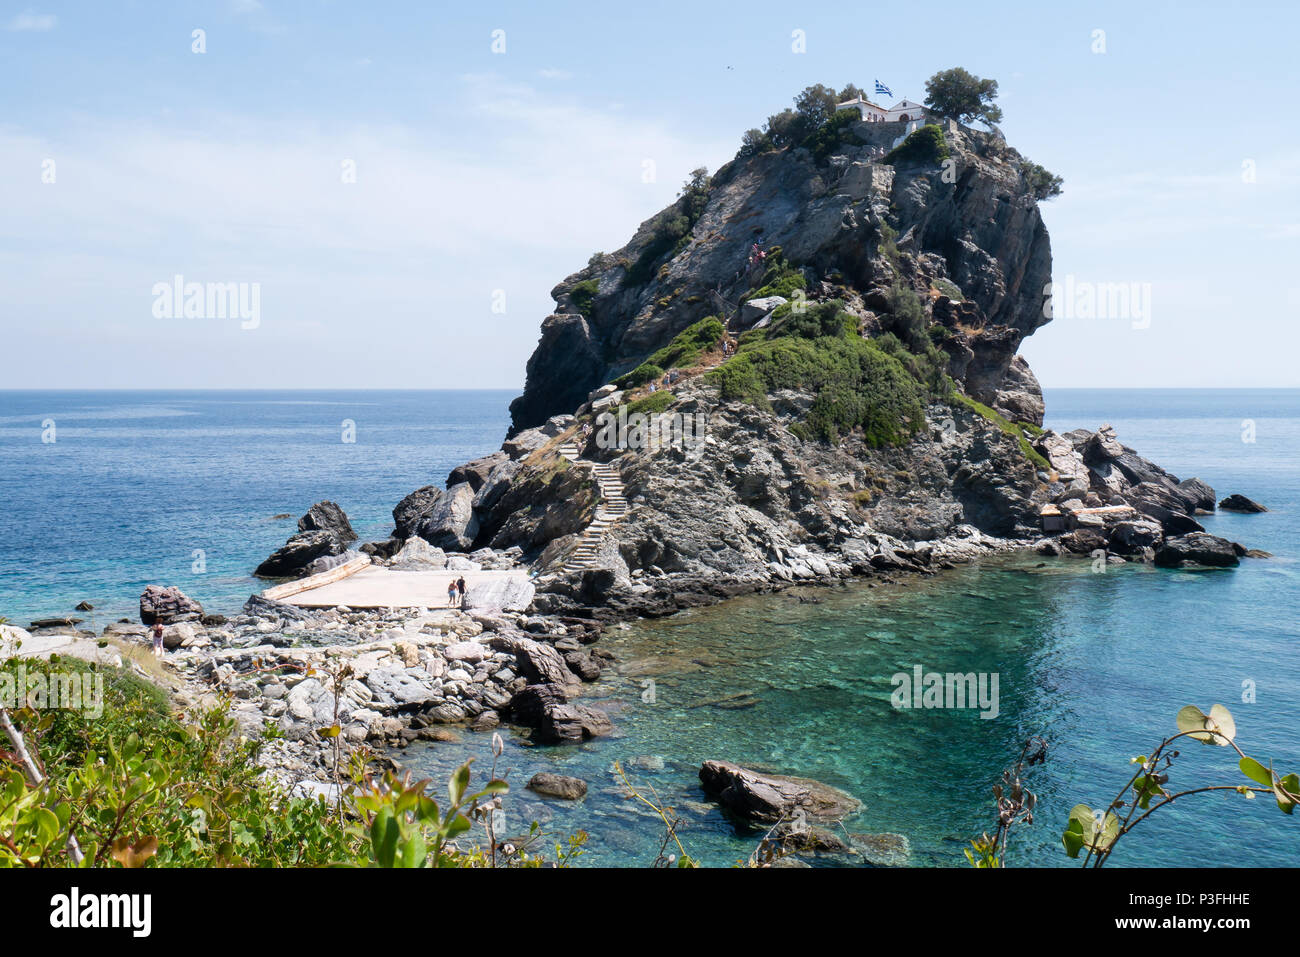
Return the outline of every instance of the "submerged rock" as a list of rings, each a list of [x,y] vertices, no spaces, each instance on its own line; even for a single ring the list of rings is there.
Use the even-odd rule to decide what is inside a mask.
[[[847,793],[811,779],[757,772],[726,761],[711,760],[704,762],[699,774],[704,790],[733,812],[749,820],[772,822],[790,817],[800,810],[808,818],[826,821],[838,821],[857,811],[862,803]]]
[[[541,772],[534,775],[527,784],[528,789],[543,795],[568,800],[576,800],[585,796],[588,789],[587,782],[579,778],[546,772]]]
[[[1247,513],[1260,513],[1268,511],[1266,507],[1242,495],[1234,493],[1224,498],[1219,504],[1219,508],[1224,510]]]

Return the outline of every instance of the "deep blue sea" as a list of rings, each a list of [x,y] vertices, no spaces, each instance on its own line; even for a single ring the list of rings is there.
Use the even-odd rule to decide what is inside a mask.
[[[1285,771],[1300,770],[1300,564],[1300,390],[1048,390],[1048,425],[1059,430],[1111,422],[1124,442],[1182,477],[1198,475],[1223,495],[1240,491],[1271,508],[1265,515],[1217,515],[1203,520],[1209,530],[1274,554],[1232,570],[1174,571],[1128,565],[1093,573],[1090,562],[1022,556],[982,563],[901,587],[823,589],[804,604],[789,594],[748,598],[611,633],[606,642],[622,663],[588,692],[615,713],[616,736],[580,746],[537,749],[510,735],[503,762],[517,786],[542,769],[580,775],[590,782],[589,796],[575,806],[542,801],[518,787],[506,808],[510,828],[536,818],[552,833],[589,831],[589,863],[646,864],[660,846],[657,822],[620,794],[611,765],[624,761],[635,784],[677,808],[687,849],[708,864],[726,865],[746,856],[759,836],[738,828],[701,795],[696,774],[702,759],[723,758],[824,780],[854,793],[865,805],[849,829],[907,834],[917,865],[961,866],[964,842],[994,825],[990,787],[1030,733],[1049,739],[1049,760],[1027,776],[1040,801],[1036,821],[1013,836],[1011,864],[1067,866],[1058,836],[1074,803],[1104,804],[1132,773],[1128,760],[1173,731],[1173,716],[1183,704],[1224,703],[1234,712],[1243,749]],[[391,505],[419,485],[442,482],[452,466],[498,447],[507,423],[508,392],[0,393],[0,614],[23,625],[33,617],[68,614],[82,598],[96,604],[95,621],[135,616],[138,593],[149,582],[175,583],[216,611],[232,612],[258,584],[247,572],[294,530],[293,518],[322,497],[340,502],[364,540],[389,531]],[[1113,865],[1295,865],[1300,859],[1300,817],[1283,817],[1270,800],[1199,794],[1147,820],[1116,853]],[[971,711],[893,709],[890,676],[919,664],[927,671],[998,673],[1001,713],[987,722]],[[1238,782],[1234,754],[1192,744],[1175,767],[1174,786]],[[469,754],[488,761],[488,738],[466,733],[463,743],[412,747],[402,759],[423,773],[440,775]],[[356,443],[342,442],[344,419],[355,422]],[[42,442],[43,420],[54,420],[55,442]],[[195,550],[202,550],[207,570],[194,572]]]

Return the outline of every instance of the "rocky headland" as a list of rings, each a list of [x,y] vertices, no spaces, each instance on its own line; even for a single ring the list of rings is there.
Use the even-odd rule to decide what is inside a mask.
[[[70,619],[9,636],[106,660],[145,640],[145,625],[163,622],[175,696],[183,706],[228,697],[245,732],[266,737],[267,770],[291,788],[325,794],[332,786],[332,727],[343,741],[383,749],[513,722],[542,743],[577,742],[611,732],[610,718],[581,702],[581,689],[612,663],[597,641],[609,623],[796,585],[932,574],[994,552],[1016,549],[1164,566],[1231,566],[1255,552],[1206,532],[1196,517],[1216,509],[1217,493],[1200,479],[1174,476],[1129,448],[1109,426],[1058,434],[1043,428],[1044,398],[1019,346],[1048,319],[1052,255],[1038,205],[1045,197],[1035,168],[999,135],[957,124],[861,123],[838,115],[795,146],[745,150],[711,176],[697,170],[673,204],[642,224],[622,249],[599,254],[557,285],[501,450],[434,477],[394,506],[391,537],[358,546],[375,565],[396,570],[523,570],[530,576],[526,608],[305,609],[254,595],[236,617],[213,616],[178,591],[151,586],[141,598],[141,625],[118,623],[93,640]],[[794,807],[842,818],[854,800],[800,779],[766,775],[715,760],[701,771],[704,789],[734,813],[763,822],[782,821]],[[298,531],[255,572],[282,581],[327,573],[354,558],[356,535],[339,505],[321,501],[299,520]],[[892,863],[906,859],[906,838],[876,834],[857,851]],[[583,782],[539,780],[537,792],[580,797]],[[1218,507],[1254,513],[1264,507],[1234,493]],[[839,839],[818,831],[827,850]]]

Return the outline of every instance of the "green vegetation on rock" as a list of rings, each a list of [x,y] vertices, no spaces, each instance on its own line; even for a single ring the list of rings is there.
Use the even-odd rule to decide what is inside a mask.
[[[627,404],[627,414],[632,415],[637,413],[648,414],[653,414],[665,411],[669,407],[677,400],[672,393],[665,390],[658,390]]]
[[[589,279],[578,283],[570,289],[569,294],[574,306],[584,318],[590,318],[592,305],[598,289],[598,282],[594,279]]]
[[[1007,435],[1017,440],[1025,457],[1040,469],[1047,471],[1051,470],[1051,463],[1033,448],[1024,432],[1028,430],[1035,434],[1041,433],[1042,430],[1030,424],[1013,422],[991,408],[964,394],[954,391],[951,396],[951,400],[972,410],[990,422]]]
[[[662,376],[667,369],[688,366],[697,361],[704,352],[719,342],[724,333],[724,326],[717,317],[710,316],[696,322],[681,332],[666,346],[657,351],[640,365],[614,380],[614,384],[620,388],[626,388],[644,384]]]
[[[1002,110],[992,102],[998,95],[998,81],[977,76],[960,67],[937,72],[926,83],[927,98],[924,105],[939,116],[952,118],[964,124],[980,119],[990,126],[1002,120]]]
[[[937,165],[949,157],[950,152],[941,128],[936,124],[926,124],[915,130],[897,147],[890,151],[884,158],[883,162],[896,166]]]
[[[1064,180],[1038,164],[1025,160],[1020,167],[1028,188],[1039,201],[1044,201],[1061,194]]]
[[[736,355],[710,374],[719,387],[721,399],[767,406],[767,393],[785,388],[813,391],[814,399],[805,420],[791,429],[803,437],[832,442],[847,433],[860,428],[864,440],[873,447],[898,443],[917,430],[924,421],[925,388],[896,357],[890,355],[874,342],[858,336],[856,319],[835,301],[817,304],[797,314],[792,313],[759,336],[746,337]]]
[[[689,240],[691,231],[706,207],[710,184],[707,168],[695,169],[682,188],[675,203],[656,216],[651,225],[651,239],[643,248],[636,261],[627,268],[626,283],[631,286],[642,285],[650,279],[659,263],[674,256],[683,249]]]

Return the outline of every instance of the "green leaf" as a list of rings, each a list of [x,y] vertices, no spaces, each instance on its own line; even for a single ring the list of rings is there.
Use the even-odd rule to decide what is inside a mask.
[[[1273,777],[1270,771],[1257,761],[1249,757],[1243,757],[1239,762],[1239,767],[1243,774],[1257,783],[1267,787],[1273,787]]]
[[[394,867],[397,845],[400,835],[400,828],[391,808],[383,808],[375,817],[371,827],[372,852],[377,864],[382,867]]]
[[[427,856],[427,846],[423,834],[417,830],[403,845],[401,859],[398,866],[405,868],[418,868],[422,867]]]
[[[449,796],[453,807],[460,805],[470,780],[470,770],[469,763],[467,762],[458,768],[449,779],[448,784]]]

